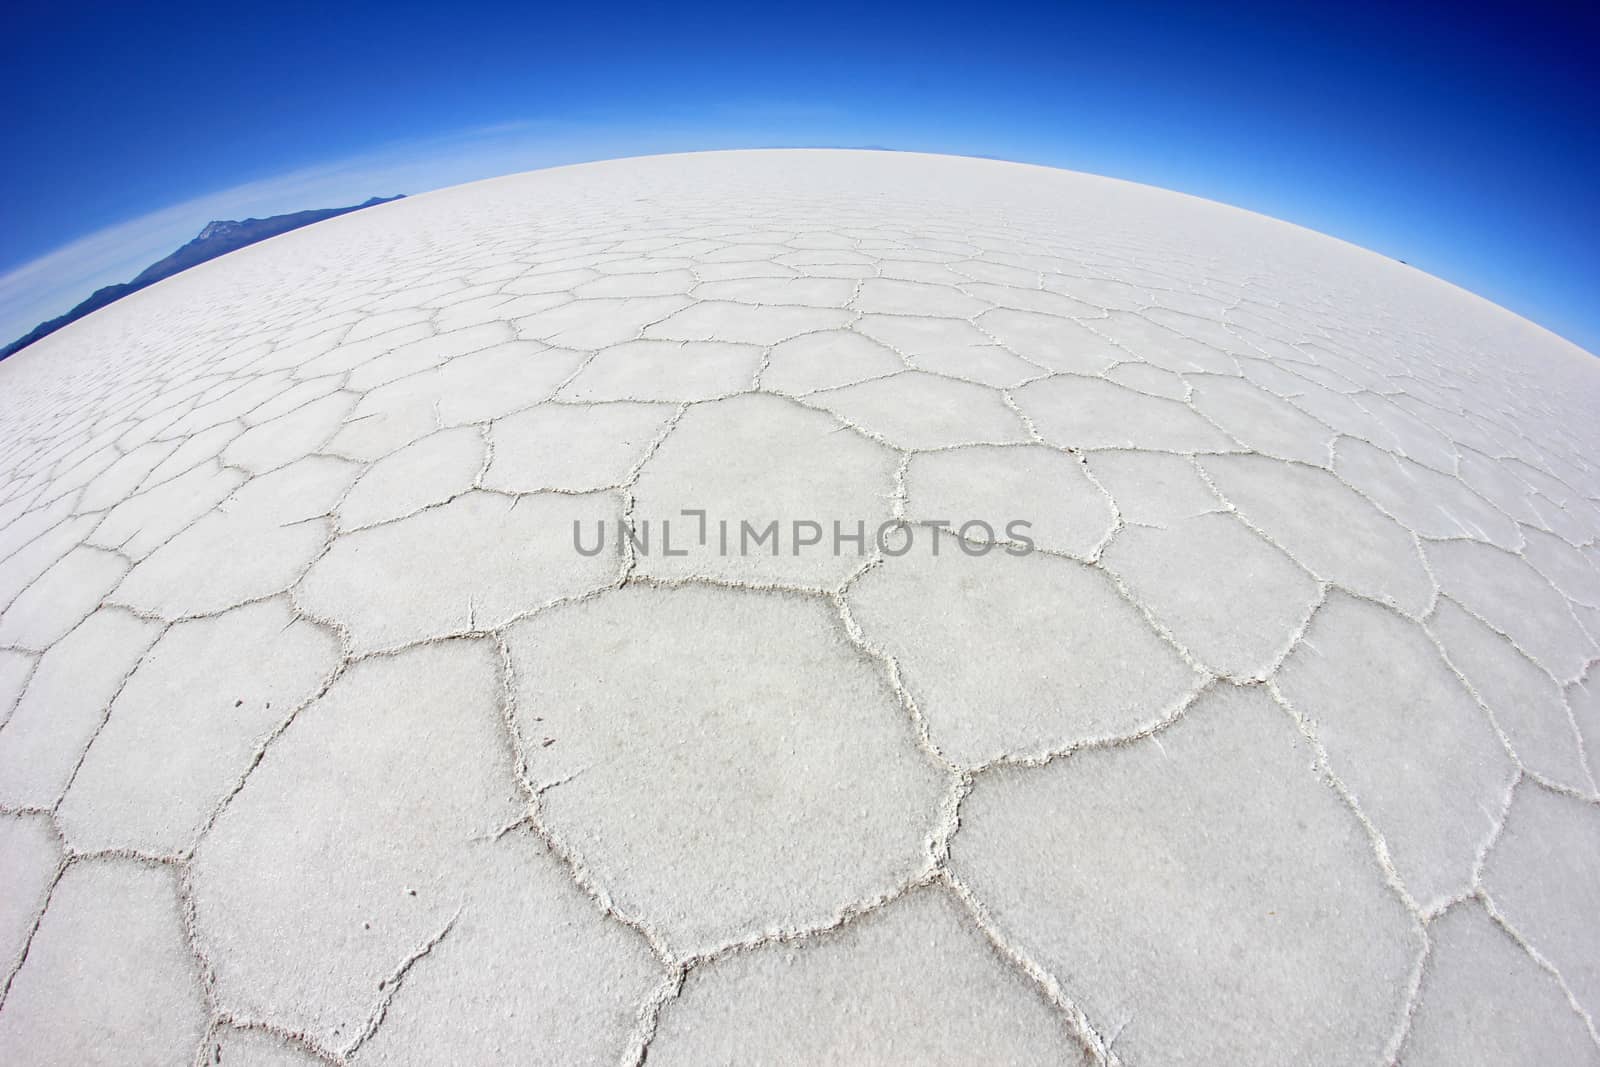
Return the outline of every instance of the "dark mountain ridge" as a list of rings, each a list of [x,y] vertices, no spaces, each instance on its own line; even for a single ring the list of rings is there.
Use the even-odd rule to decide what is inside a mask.
[[[277,235],[323,220],[403,198],[401,194],[386,198],[373,197],[360,204],[343,207],[307,210],[260,219],[216,220],[207,223],[196,237],[172,253],[146,268],[130,281],[101,287],[65,314],[41,323],[22,337],[0,349],[0,360],[59,329],[125,296],[196,265]]]

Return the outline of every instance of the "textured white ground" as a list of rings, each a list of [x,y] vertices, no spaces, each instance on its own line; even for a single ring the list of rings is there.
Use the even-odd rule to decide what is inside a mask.
[[[1407,267],[1296,228],[1174,194],[1073,174],[971,159],[808,151],[651,158],[535,173],[419,196],[265,242],[138,293],[0,364],[0,1063],[682,1063],[1575,1064],[1600,1062],[1600,678],[1600,363],[1532,325]],[[908,555],[574,552],[571,522],[673,520],[684,507],[729,519],[1032,521],[1036,553],[987,553],[925,525]]]

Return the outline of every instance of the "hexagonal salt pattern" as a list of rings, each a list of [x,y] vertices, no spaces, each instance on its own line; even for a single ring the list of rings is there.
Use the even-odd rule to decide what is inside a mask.
[[[1222,206],[1061,171],[909,154],[749,152],[636,160],[546,171],[420,196],[307,228],[181,274],[76,323],[0,364],[0,1053],[5,1062],[338,1064],[471,1062],[1592,1063],[1600,1059],[1600,813],[1594,745],[1600,744],[1600,372],[1592,358],[1504,312],[1383,258]]]

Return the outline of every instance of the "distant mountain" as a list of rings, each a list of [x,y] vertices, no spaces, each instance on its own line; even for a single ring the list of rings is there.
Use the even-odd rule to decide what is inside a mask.
[[[0,350],[0,360],[70,323],[127,295],[196,265],[257,242],[323,220],[403,198],[402,194],[387,198],[375,197],[355,206],[309,210],[272,216],[264,219],[220,220],[209,222],[194,239],[139,273],[132,281],[102,287],[64,314],[40,324],[27,334]]]

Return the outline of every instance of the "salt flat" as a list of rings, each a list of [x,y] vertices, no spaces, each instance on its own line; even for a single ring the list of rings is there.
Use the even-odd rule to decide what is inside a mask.
[[[91,1064],[958,1062],[1184,1064],[1600,1064],[1600,679],[1600,363],[1530,323],[1403,265],[1283,223],[1160,190],[1015,164],[906,154],[808,151],[659,156],[531,173],[417,196],[266,241],[139,292],[0,364],[0,1063]]]

